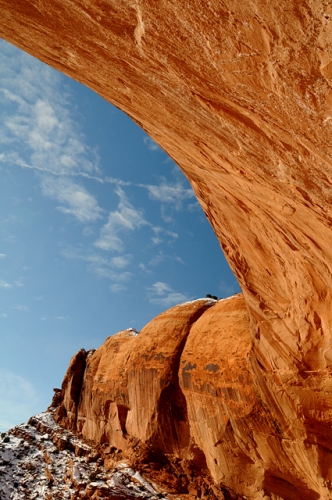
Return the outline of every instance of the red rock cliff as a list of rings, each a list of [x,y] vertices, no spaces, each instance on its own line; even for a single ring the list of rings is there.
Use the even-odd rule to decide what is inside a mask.
[[[285,469],[299,480],[290,482],[296,489],[305,483],[312,492],[307,498],[330,498],[326,492],[332,478],[331,432],[332,414],[331,387],[332,342],[331,321],[332,249],[331,206],[332,164],[332,94],[331,5],[324,0],[236,1],[126,0],[43,0],[1,0],[0,33],[4,38],[92,88],[131,116],[170,154],[187,176],[241,285],[249,317],[252,346],[250,354],[255,390],[262,405],[273,413],[277,434],[264,442],[252,428],[244,429],[259,454],[263,469],[274,471],[265,481],[267,490],[277,481],[285,498],[294,498]],[[242,435],[230,418],[231,433],[240,441]],[[190,391],[182,380],[183,392]],[[280,458],[289,457],[289,463]]]

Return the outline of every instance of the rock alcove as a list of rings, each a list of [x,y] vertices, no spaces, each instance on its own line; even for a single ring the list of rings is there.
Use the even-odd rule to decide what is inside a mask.
[[[209,344],[197,346],[193,334],[190,360],[186,358],[191,376],[178,379],[187,402],[190,436],[174,453],[205,467],[203,456],[214,480],[249,498],[330,498],[330,482],[332,478],[332,444],[331,437],[332,409],[331,266],[332,102],[331,7],[322,0],[275,2],[194,1],[189,4],[173,0],[167,2],[144,0],[134,2],[55,0],[36,1],[0,0],[1,12],[0,32],[2,37],[91,88],[131,116],[178,164],[189,180],[216,234],[243,291],[243,296],[211,307],[192,323],[191,330],[207,328],[225,366],[209,357],[206,363],[220,368],[206,371],[215,378],[212,386],[205,381],[194,358],[204,359],[202,348],[210,349]],[[132,408],[126,415],[126,435],[145,440]],[[216,327],[203,325],[203,318],[212,325],[220,310],[224,311],[217,323],[228,334],[223,343],[213,332]],[[229,360],[234,358],[237,369],[231,382],[223,378],[225,372],[232,374]],[[240,331],[242,342],[238,347],[230,338]],[[155,443],[164,443],[164,435],[155,435]],[[202,381],[202,392],[193,379]],[[175,398],[174,405],[181,408],[180,400]],[[191,400],[196,412],[190,414]]]

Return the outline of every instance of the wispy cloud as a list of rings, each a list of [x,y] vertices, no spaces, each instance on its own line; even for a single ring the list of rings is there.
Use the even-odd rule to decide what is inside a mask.
[[[6,257],[6,254],[2,253],[0,253],[0,259],[2,259]]]
[[[182,207],[183,201],[195,197],[192,189],[185,188],[181,182],[179,181],[173,184],[168,183],[164,178],[159,185],[143,184],[139,184],[140,187],[147,189],[150,198],[154,200],[158,201],[164,204],[172,204],[179,211]]]
[[[49,167],[45,166],[39,166],[35,164],[31,164],[26,162],[19,156],[17,152],[13,151],[8,153],[4,153],[0,155],[0,162],[8,164],[13,164],[18,166],[24,169],[34,170],[38,173],[50,174],[54,176],[79,177],[98,182],[98,183],[103,184],[113,184],[119,186],[131,186],[132,182],[128,181],[124,181],[118,178],[104,177],[96,175],[92,175],[82,171],[55,170]],[[1,142],[1,136],[0,137],[0,144]]]
[[[44,195],[55,199],[66,206],[61,205],[57,208],[62,212],[73,216],[83,223],[92,222],[101,217],[102,210],[98,205],[97,201],[84,187],[74,183],[71,179],[64,177],[55,178],[48,176],[42,178],[41,182],[42,192]]]
[[[124,256],[113,257],[111,260],[111,264],[115,267],[119,269],[122,269],[126,267],[130,264],[132,255],[122,255]]]
[[[145,274],[146,275],[150,275],[152,274],[152,270],[148,269],[145,264],[141,262],[138,266],[138,268],[140,271],[140,272]]]
[[[120,186],[127,186],[132,184],[119,179],[101,175],[98,152],[88,146],[79,121],[73,114],[68,89],[64,87],[63,77],[56,71],[4,41],[0,41],[0,102],[3,106],[0,128],[0,143],[7,148],[0,155],[0,161],[27,169],[32,169],[39,173],[51,174],[55,176],[78,176],[104,184],[108,183]]]
[[[9,283],[3,280],[0,280],[0,287],[3,288],[8,288],[6,289],[12,288],[12,285]]]
[[[188,206],[187,208],[189,212],[197,212],[202,211],[202,207],[199,205],[198,201],[194,201],[193,203],[188,204]]]
[[[153,152],[157,151],[161,151],[161,149],[158,144],[155,143],[150,137],[146,136],[143,139],[144,144],[146,145],[149,150]]]
[[[124,192],[119,186],[116,190],[116,192],[120,199],[117,210],[109,213],[108,222],[101,228],[99,239],[93,244],[98,248],[105,250],[122,251],[124,247],[122,236],[123,233],[136,230],[145,225],[150,225],[145,219],[142,210],[134,208],[128,201]]]
[[[68,174],[75,172],[83,172],[90,174],[99,173],[98,162],[98,155],[86,145],[84,136],[81,131],[77,120],[73,119],[68,107],[69,101],[69,94],[64,91],[62,76],[49,67],[41,63],[32,57],[1,41],[0,68],[0,100],[10,110],[4,112],[0,128],[2,137],[6,144],[19,144],[24,158],[29,158],[28,163],[33,167],[43,169],[47,168],[57,173]]]
[[[20,279],[13,282],[13,284],[3,280],[0,280],[0,288],[10,289],[14,287],[19,287],[19,288],[24,286],[23,279],[25,278],[20,278]]]
[[[99,157],[96,151],[88,146],[79,121],[72,110],[69,92],[64,86],[63,76],[35,59],[0,40],[0,102],[3,108],[0,126],[0,140],[4,150],[0,156],[0,161],[8,165],[16,165],[25,169],[30,169],[38,173],[43,194],[61,203],[57,208],[66,214],[70,214],[83,223],[93,222],[100,218],[102,210],[98,205],[96,198],[84,187],[73,180],[73,176],[105,184],[109,183],[118,186],[126,186],[132,184],[116,178],[103,176],[99,167]]]
[[[167,260],[175,261],[179,262],[184,265],[184,261],[180,257],[175,254],[171,255],[164,254],[160,249],[159,253],[150,259],[149,264],[149,266],[157,266],[161,264],[163,262]]]
[[[171,286],[164,282],[160,282],[158,281],[148,288],[147,289],[149,301],[151,304],[161,305],[165,307],[170,307],[173,305],[190,300],[192,299],[186,294],[175,291]]]
[[[16,306],[11,306],[11,310],[12,309],[20,311],[27,312],[29,310],[28,306],[24,305],[14,305]]]
[[[163,262],[165,261],[166,257],[163,253],[162,251],[158,251],[160,252],[152,258],[149,262],[149,266],[157,266]]]
[[[10,371],[0,369],[0,430],[5,430],[17,425],[17,423],[26,421],[31,415],[33,413],[36,402],[38,401],[37,394],[32,384],[24,378]]]
[[[152,228],[154,235],[151,239],[152,243],[156,245],[163,243],[164,241],[162,237],[170,237],[169,242],[173,241],[178,238],[178,234],[174,232],[170,231],[158,226]]]
[[[91,253],[70,247],[66,247],[61,250],[63,256],[70,259],[78,259],[86,262],[89,270],[100,277],[109,279],[115,282],[122,284],[129,281],[133,273],[123,270],[130,264],[132,256],[128,254],[119,257],[107,258],[96,253]]]

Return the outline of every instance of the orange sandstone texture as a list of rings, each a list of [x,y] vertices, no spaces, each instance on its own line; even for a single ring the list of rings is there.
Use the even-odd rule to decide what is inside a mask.
[[[246,0],[242,1],[124,0],[1,0],[0,36],[90,87],[127,113],[163,147],[178,164],[188,178],[219,240],[223,250],[241,286],[248,313],[252,346],[250,354],[253,389],[261,403],[263,423],[268,411],[272,414],[276,433],[267,439],[252,423],[241,431],[233,429],[230,435],[247,436],[245,454],[256,464],[253,448],[261,465],[257,477],[265,489],[285,498],[328,498],[332,471],[331,427],[332,423],[331,381],[332,359],[332,225],[331,202],[332,170],[332,7],[326,0]],[[151,413],[149,409],[143,411],[147,435],[152,435]],[[214,468],[216,477],[230,477],[219,461]],[[132,419],[130,425],[143,438],[141,423]],[[119,410],[113,406],[109,411],[120,422]],[[93,424],[82,422],[94,435]],[[254,468],[249,461],[244,470],[252,472]],[[179,435],[177,423],[171,432]],[[228,429],[234,420],[229,416]],[[139,411],[131,409],[132,417]],[[236,488],[242,488],[239,478]]]
[[[203,498],[224,498],[222,491],[239,498],[258,499],[331,499],[330,483],[331,471],[331,432],[327,422],[312,416],[313,412],[322,411],[328,407],[332,390],[326,373],[321,375],[321,384],[317,387],[317,375],[306,374],[306,383],[291,377],[280,379],[276,373],[265,375],[256,358],[254,344],[250,332],[250,321],[243,295],[217,301],[202,299],[174,307],[152,320],[138,335],[131,330],[123,331],[108,339],[97,351],[88,353],[79,396],[73,391],[74,367],[80,368],[81,350],[72,360],[62,386],[62,401],[56,412],[56,421],[98,445],[104,443],[120,450],[125,454],[118,457],[133,460],[136,466],[146,468],[149,477],[171,492],[186,493],[196,491],[196,496]],[[106,456],[106,463],[112,466],[115,462]],[[287,394],[294,396],[292,402]]]
[[[74,371],[73,367],[78,366],[77,360],[82,351],[73,357],[63,383],[62,409],[58,409],[58,420],[64,425],[78,431],[86,438],[101,443],[106,442],[124,450],[128,445],[127,436],[133,436],[147,443],[152,442],[162,451],[179,455],[188,444],[189,432],[184,398],[178,382],[178,372],[181,354],[192,324],[213,304],[213,300],[203,299],[186,304],[174,307],[160,315],[145,326],[138,336],[134,330],[123,331],[107,339],[99,349],[87,356],[85,373],[80,388],[79,405],[77,405],[77,394],[72,392],[73,378],[78,379],[78,374],[73,375]],[[72,420],[73,408],[76,412],[76,419]]]

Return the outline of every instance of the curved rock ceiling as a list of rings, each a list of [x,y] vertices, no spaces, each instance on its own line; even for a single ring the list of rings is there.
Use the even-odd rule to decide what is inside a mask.
[[[248,309],[253,346],[251,353],[257,376],[265,376],[264,398],[278,410],[280,431],[285,439],[301,440],[309,447],[323,439],[332,421],[332,409],[330,376],[332,365],[332,310],[331,305],[332,259],[332,6],[326,0],[245,0],[241,2],[234,0],[166,0],[0,0],[1,17],[0,34],[5,39],[91,88],[132,117],[178,164],[189,180],[220,242],[222,248],[241,286]],[[303,467],[310,476],[309,452],[303,443]],[[317,437],[303,437],[304,427]]]

